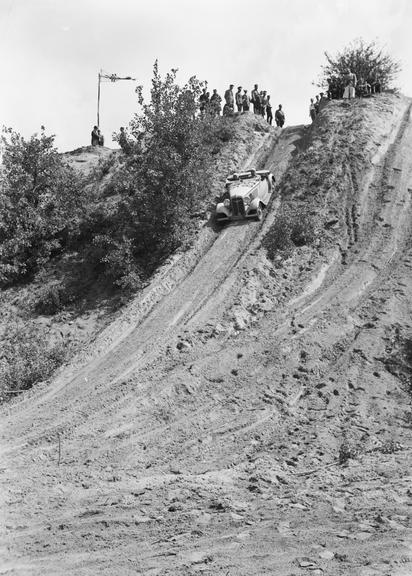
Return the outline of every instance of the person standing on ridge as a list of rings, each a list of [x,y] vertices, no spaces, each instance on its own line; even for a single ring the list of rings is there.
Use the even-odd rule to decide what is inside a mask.
[[[229,107],[234,108],[234,98],[233,91],[234,85],[231,84],[227,90],[225,92],[224,96],[225,102]]]
[[[315,97],[316,99],[314,103],[315,111],[316,115],[318,114],[319,110],[319,106],[320,102],[319,99],[319,95],[316,95]]]
[[[320,94],[319,106],[318,107],[318,113],[320,113],[325,106],[329,101],[329,100],[326,95],[322,92]]]
[[[244,89],[244,93],[242,97],[242,104],[243,112],[249,112],[250,106],[250,99],[249,97],[246,89]]]
[[[283,109],[282,111],[282,106],[280,103],[279,106],[275,113],[275,118],[276,124],[277,126],[282,128],[284,124],[285,120],[285,115]]]
[[[355,98],[355,88],[357,83],[357,79],[356,74],[352,73],[350,69],[348,69],[345,76],[344,81],[344,82],[345,87],[343,97],[345,100],[349,100]]]
[[[207,91],[207,87],[203,88],[202,93],[199,98],[199,107],[201,118],[204,114],[209,100]]]
[[[255,114],[260,114],[260,96],[257,83],[255,84],[253,89],[251,93],[251,101],[253,105],[253,110]]]
[[[242,112],[242,108],[243,104],[242,99],[242,92],[241,94],[242,88],[243,87],[239,86],[235,95],[235,100],[237,108],[237,110],[240,114]]]
[[[126,134],[124,127],[120,127],[120,131],[118,139],[118,142],[122,150],[125,154],[129,154],[131,150],[131,147]]]
[[[262,117],[264,118],[266,113],[267,98],[266,94],[268,93],[266,91],[262,91],[260,97],[261,110],[260,111]]]
[[[213,89],[213,91],[212,95],[210,99],[211,113],[214,116],[220,116],[221,108],[221,103],[222,99],[220,95],[217,93],[217,89]]]
[[[94,126],[92,131],[91,134],[91,144],[92,146],[96,146],[99,145],[99,136],[98,127],[96,126]]]
[[[272,105],[270,101],[270,95],[268,95],[266,101],[266,112],[267,118],[266,116],[267,121],[271,126],[272,124],[273,119],[272,110]]]
[[[309,115],[312,121],[313,123],[316,117],[316,110],[313,98],[311,98],[310,101],[309,111]]]

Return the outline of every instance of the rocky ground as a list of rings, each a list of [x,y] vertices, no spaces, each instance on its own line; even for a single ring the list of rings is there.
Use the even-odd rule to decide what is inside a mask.
[[[261,133],[261,145],[247,149],[237,165],[263,164],[272,169],[280,186],[263,223],[238,223],[217,231],[206,221],[192,250],[171,260],[154,278],[150,286],[52,381],[2,407],[2,574],[35,575],[231,575],[409,576],[412,572],[412,546],[410,520],[411,381],[412,361],[412,244],[411,240],[412,128],[409,99],[384,95],[346,107],[340,101],[329,104],[313,126]],[[296,249],[290,257],[272,262],[261,244],[282,206],[289,202],[317,213],[322,241]]]

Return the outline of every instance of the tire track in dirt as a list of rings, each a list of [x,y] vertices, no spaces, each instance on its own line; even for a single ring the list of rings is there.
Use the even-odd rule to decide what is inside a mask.
[[[350,251],[347,266],[337,259],[304,296],[282,311],[266,314],[258,331],[238,335],[232,340],[210,340],[200,349],[191,351],[176,363],[159,358],[159,365],[147,366],[145,359],[136,375],[131,361],[130,376],[122,394],[119,372],[92,374],[96,389],[84,389],[81,401],[61,393],[50,402],[70,403],[65,418],[69,419],[77,407],[91,412],[65,440],[65,466],[56,472],[49,451],[43,467],[52,478],[42,493],[43,509],[31,513],[42,517],[40,523],[25,519],[35,530],[20,529],[15,538],[24,554],[16,565],[21,574],[92,573],[187,574],[200,571],[206,574],[254,574],[275,573],[284,576],[297,571],[296,556],[317,573],[360,574],[360,561],[378,556],[378,547],[387,549],[391,533],[384,533],[377,545],[372,540],[356,541],[357,535],[369,537],[356,513],[375,522],[376,508],[364,495],[368,488],[353,489],[348,471],[323,470],[298,483],[298,474],[314,466],[312,459],[320,445],[329,463],[335,452],[324,447],[331,443],[331,435],[356,427],[356,414],[370,411],[370,404],[360,388],[365,371],[363,361],[352,367],[354,388],[346,391],[335,384],[339,376],[346,383],[347,358],[359,347],[364,319],[358,318],[357,308],[390,278],[401,257],[409,231],[410,204],[405,193],[410,175],[411,139],[410,126],[404,126],[384,174],[390,174],[391,166],[402,167],[402,179],[395,181],[393,197],[380,196],[371,185],[365,192],[365,206],[379,202],[369,228],[367,216]],[[194,330],[235,285],[243,259],[252,254],[273,212],[262,226],[231,226],[219,245],[229,251],[221,266],[210,260],[205,266],[207,285],[199,286],[201,276],[172,297],[173,311],[159,306],[158,320],[172,319],[172,325],[164,330],[156,328],[156,339],[173,338],[185,326]],[[338,555],[333,564],[305,557],[323,550],[326,542]],[[338,487],[347,503],[336,512],[320,515],[334,504]],[[114,435],[123,415],[131,433],[122,440]],[[194,299],[200,308],[192,318],[186,305],[191,297],[190,288],[198,289]],[[110,357],[118,364],[137,351],[131,346]],[[319,372],[312,379],[323,388],[310,387],[304,377],[314,365]],[[400,478],[397,496],[402,506],[405,479]],[[27,455],[13,451],[17,462],[27,466]],[[372,180],[380,190],[382,173],[375,169]],[[133,340],[149,350],[157,341],[140,341]],[[372,256],[374,278],[363,260]],[[254,358],[236,360],[247,348]],[[36,422],[38,429],[50,427],[50,420]],[[58,492],[61,484],[68,489],[63,498]],[[227,347],[225,357],[217,355],[222,345]],[[211,292],[210,277],[216,282],[217,290]],[[50,552],[41,548],[43,541],[52,546]],[[185,299],[183,315],[177,297]],[[85,465],[87,450],[94,462]],[[124,476],[114,481],[117,467]],[[82,489],[79,482],[90,482],[91,487]],[[235,365],[240,377],[229,374]],[[399,221],[400,227],[383,227]],[[304,361],[300,352],[310,350]],[[170,471],[171,462],[181,470]],[[67,392],[78,394],[72,386]],[[31,509],[26,497],[25,509]],[[241,243],[248,241],[245,252]],[[319,436],[323,441],[310,441]]]
[[[296,306],[295,314],[300,314],[301,321],[308,321],[315,309],[320,310],[328,306],[335,305],[335,298],[346,304],[352,303],[350,307],[354,309],[356,304],[365,292],[372,289],[375,282],[380,282],[385,271],[408,236],[410,225],[410,213],[411,195],[408,188],[412,175],[410,160],[412,156],[412,124],[410,118],[411,108],[409,107],[406,111],[394,141],[383,160],[384,164],[374,168],[372,177],[368,181],[361,198],[366,218],[358,232],[358,237],[351,247],[351,261],[347,264],[334,266],[337,261],[336,257],[321,270],[322,282],[313,282],[314,290],[310,296],[305,292],[292,302],[292,308]],[[329,270],[329,276],[325,269]],[[319,296],[320,288],[322,292]]]
[[[166,347],[174,341],[181,328],[195,312],[199,312],[212,301],[223,284],[230,284],[231,275],[242,259],[250,252],[253,240],[262,235],[275,217],[273,209],[263,223],[243,222],[226,227],[212,242],[196,265],[158,302],[156,307],[148,311],[141,321],[111,345],[104,355],[93,359],[74,374],[70,376],[70,369],[62,374],[43,394],[38,394],[25,402],[20,402],[16,409],[19,414],[19,429],[25,419],[30,427],[34,415],[43,421],[43,426],[37,426],[35,436],[47,434],[47,429],[54,429],[57,418],[61,427],[66,423],[72,427],[75,421],[80,421],[88,403],[93,403],[93,410],[98,412],[101,399],[107,402],[111,394],[110,389],[126,379],[134,371],[141,368],[162,355]],[[301,136],[302,130],[295,128],[284,130],[280,138],[271,143],[268,137],[262,147],[254,152],[246,162],[247,166],[265,164],[272,168],[278,182],[295,148],[294,144]],[[60,412],[66,403],[70,405],[70,411]],[[30,432],[26,440],[34,439]],[[14,407],[10,407],[10,414],[14,411]]]

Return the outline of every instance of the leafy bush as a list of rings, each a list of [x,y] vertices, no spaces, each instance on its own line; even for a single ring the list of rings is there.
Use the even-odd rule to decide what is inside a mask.
[[[9,129],[4,130],[2,138],[4,149],[2,169],[0,176],[0,212],[2,216],[0,222],[0,285],[5,285],[33,273],[57,252],[76,229],[81,214],[82,196],[79,178],[71,167],[66,165],[54,147],[54,136],[46,136],[43,126],[40,135],[35,134],[27,141],[19,134]]]
[[[349,68],[356,75],[358,79],[362,78],[366,80],[370,83],[373,83],[375,78],[379,78],[382,88],[390,88],[394,79],[398,76],[402,66],[388,54],[383,51],[376,41],[367,43],[362,39],[357,39],[346,47],[334,57],[325,52],[327,64],[322,67],[322,78],[319,86],[324,86],[328,84],[330,78],[344,76]]]
[[[61,365],[67,357],[68,349],[64,342],[57,344],[51,344],[46,329],[34,324],[19,320],[8,323],[5,327],[2,337],[2,348],[0,358],[0,401],[8,400],[14,393],[31,388],[35,384],[50,377],[57,367]]]
[[[40,288],[35,295],[35,299],[30,303],[37,314],[48,315],[53,315],[64,309],[68,301],[67,289],[63,282],[56,280],[47,283]]]
[[[276,260],[277,255],[283,259],[291,256],[295,247],[301,246],[313,243],[316,237],[316,225],[314,217],[308,214],[300,207],[286,206],[280,213],[263,240],[263,246],[266,248],[268,257],[272,260]]]

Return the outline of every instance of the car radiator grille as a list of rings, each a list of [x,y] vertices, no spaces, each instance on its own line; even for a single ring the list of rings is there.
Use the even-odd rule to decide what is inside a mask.
[[[242,198],[232,198],[231,203],[232,212],[234,216],[245,216],[245,208],[244,203]]]

